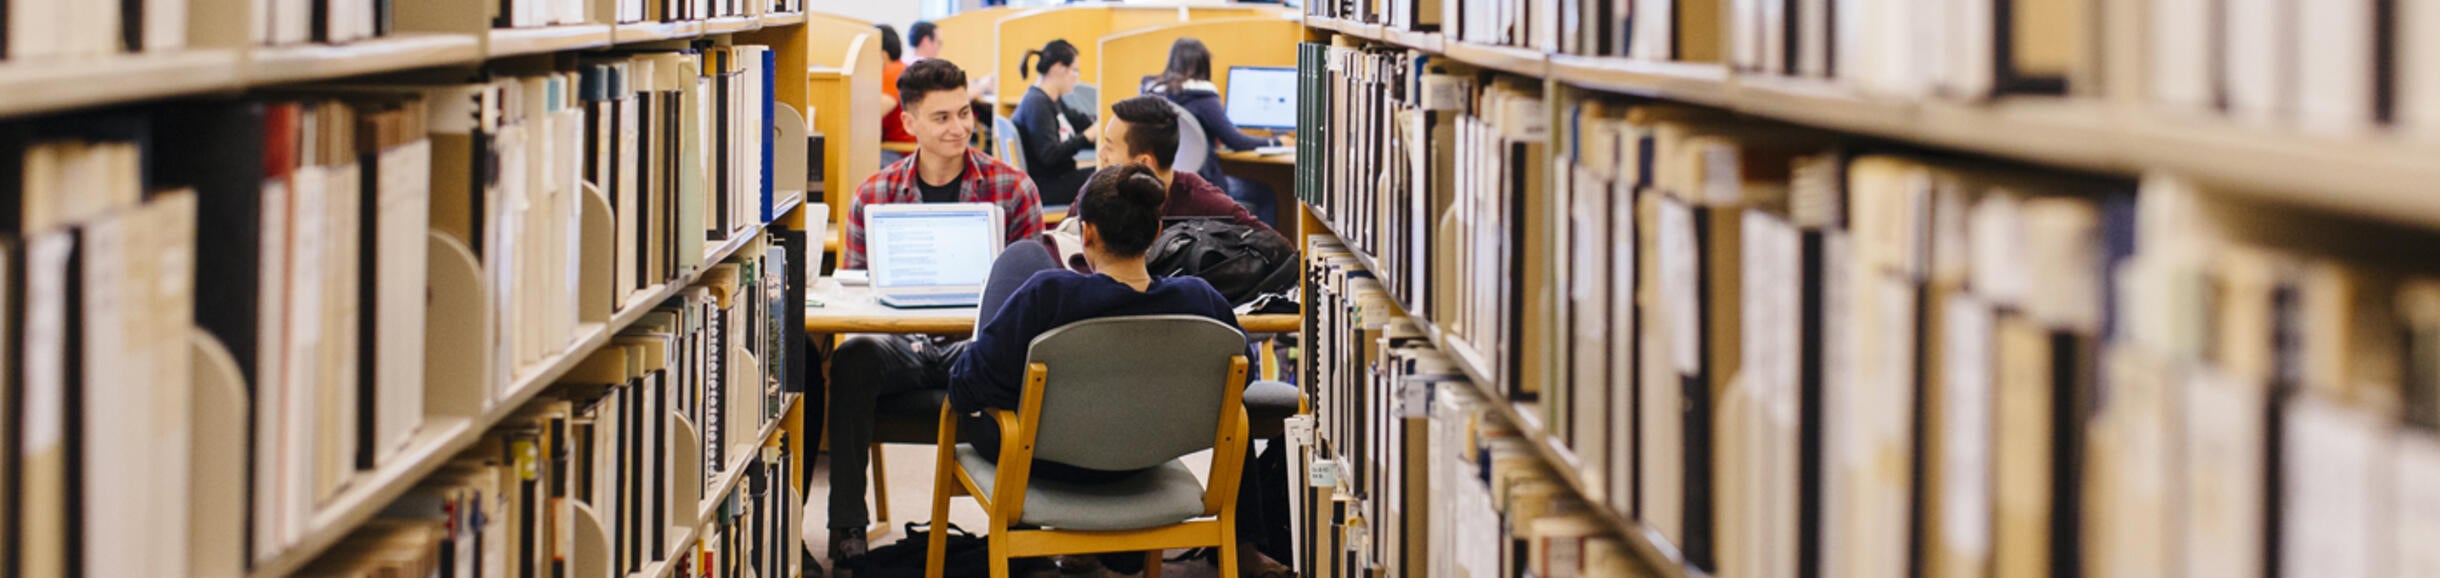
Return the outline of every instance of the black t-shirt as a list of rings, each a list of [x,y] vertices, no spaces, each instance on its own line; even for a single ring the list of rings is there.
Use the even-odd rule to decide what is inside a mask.
[[[936,186],[924,181],[919,174],[916,181],[923,203],[955,203],[961,200],[963,183],[971,167],[962,167],[958,176],[945,185]]]

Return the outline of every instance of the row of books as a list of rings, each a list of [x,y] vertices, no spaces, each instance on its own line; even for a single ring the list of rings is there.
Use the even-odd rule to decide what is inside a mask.
[[[1357,256],[1334,237],[1308,237],[1307,284],[1312,300],[1307,326],[1310,362],[1301,368],[1315,411],[1291,426],[1290,485],[1309,489],[1292,502],[1298,570],[1308,576],[1468,576],[1623,577],[1648,575],[1647,568],[1599,516],[1592,502],[1569,487],[1511,423],[1481,397],[1479,388],[1448,355],[1434,347],[1425,329],[1403,313]]]
[[[124,53],[174,51],[187,45],[188,0],[144,0],[132,2],[89,3],[70,0],[13,0],[0,4],[0,16],[4,16],[5,27],[0,27],[0,61],[18,61],[105,56]]]
[[[233,503],[225,530],[242,537],[246,557],[275,557],[313,531],[325,506],[429,437],[428,425],[481,416],[545,361],[626,308],[659,306],[633,298],[640,291],[702,270],[711,243],[739,246],[740,263],[719,265],[718,284],[689,294],[734,327],[702,352],[728,371],[698,410],[731,411],[729,440],[745,440],[776,419],[784,387],[803,379],[801,316],[802,257],[809,245],[798,231],[739,238],[775,217],[771,53],[757,46],[708,46],[700,50],[641,51],[562,60],[570,69],[499,75],[471,84],[393,84],[283,90],[244,100],[184,103],[20,121],[0,127],[0,191],[8,217],[0,235],[0,293],[24,307],[7,320],[0,439],[9,505],[4,567],[34,575],[189,575],[190,514]],[[209,366],[226,347],[233,409],[221,410]],[[242,464],[235,480],[207,483],[190,474],[215,467],[189,455]],[[205,503],[204,485],[236,486],[230,499]],[[220,431],[234,423],[226,444],[197,432]]]
[[[752,451],[750,446],[781,417],[791,390],[783,385],[789,377],[790,347],[804,345],[790,335],[802,336],[801,316],[789,332],[788,246],[775,234],[741,250],[736,262],[719,264],[706,272],[699,285],[680,295],[688,314],[680,323],[699,330],[678,347],[685,356],[679,366],[699,375],[700,381],[680,382],[673,405],[700,433],[705,485],[725,475],[736,457]]]
[[[196,246],[197,194],[190,188],[151,189],[138,175],[147,160],[144,119],[116,115],[63,118],[11,126],[0,140],[0,191],[10,202],[0,246],[0,303],[8,304],[0,339],[7,361],[0,369],[0,431],[0,490],[10,497],[0,516],[12,522],[0,534],[0,569],[25,575],[58,575],[76,568],[97,576],[184,574],[187,564],[188,474],[195,448],[186,435],[195,419],[189,404],[197,385],[190,321],[197,311]]]
[[[670,445],[691,430],[683,413],[664,413],[690,379],[684,344],[703,342],[707,326],[685,331],[684,306],[659,310],[581,365],[556,396],[537,401],[527,414],[511,420],[418,486],[300,573],[311,576],[434,576],[468,578],[521,578],[579,575],[629,575],[656,564],[677,568],[728,569],[724,572],[672,572],[679,576],[745,576],[733,568],[773,569],[794,561],[775,557],[794,543],[798,497],[784,485],[794,466],[784,435],[753,444],[735,486],[721,496],[700,495],[712,487],[689,483],[694,464],[680,461]],[[710,503],[713,519],[696,519]]]
[[[2421,32],[2440,22],[2440,9],[2370,0],[2186,0],[2017,2],[1908,0],[1400,0],[1368,2],[1309,2],[1308,15],[1387,25],[1398,30],[1439,31],[1452,40],[1561,54],[1669,62],[1720,63],[1746,75],[1823,80],[1874,97],[1976,99],[2011,94],[2137,97],[2167,108],[2334,134],[2349,134],[2392,124],[2422,130],[2440,123],[2440,51]]]
[[[2428,263],[2393,248],[2429,243],[2431,235],[2200,195],[2164,178],[2137,183],[1878,149],[1708,111],[1543,87],[1406,52],[1309,43],[1304,98],[1328,108],[1308,114],[1305,200],[1352,252],[1373,257],[1382,306],[1417,314],[1457,366],[1491,385],[1568,457],[1590,505],[1638,520],[1700,569],[1724,575],[1902,575],[1917,567],[2021,575],[2080,570],[2144,576],[2421,575],[2430,555],[2399,537],[2430,537],[2439,385],[2420,369]],[[1430,137],[1445,118],[1456,138]]]

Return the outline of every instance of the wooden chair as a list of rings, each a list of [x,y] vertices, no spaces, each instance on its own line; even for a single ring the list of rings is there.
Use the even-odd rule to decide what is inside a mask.
[[[1197,316],[1144,316],[1096,319],[1070,324],[1042,335],[1031,343],[1020,411],[990,410],[1003,442],[995,462],[968,445],[957,443],[958,414],[945,405],[940,412],[933,520],[947,520],[950,497],[972,496],[990,516],[987,535],[994,578],[1007,578],[1011,558],[1069,554],[1147,551],[1147,576],[1158,576],[1162,549],[1219,547],[1222,577],[1237,577],[1236,498],[1248,442],[1247,413],[1241,401],[1248,370],[1244,335],[1222,323]],[[1087,468],[1146,471],[1109,484],[1074,484],[1029,478],[1036,458]],[[942,578],[946,533],[935,532],[928,545],[928,578]],[[1178,458],[1207,449],[1214,450],[1207,478],[1199,482]]]

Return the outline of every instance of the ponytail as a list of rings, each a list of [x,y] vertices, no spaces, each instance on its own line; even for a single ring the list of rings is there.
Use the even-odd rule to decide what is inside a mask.
[[[1074,45],[1063,39],[1054,39],[1038,50],[1028,50],[1020,60],[1020,79],[1028,78],[1028,71],[1035,75],[1047,74],[1050,68],[1057,65],[1074,66],[1078,52]]]

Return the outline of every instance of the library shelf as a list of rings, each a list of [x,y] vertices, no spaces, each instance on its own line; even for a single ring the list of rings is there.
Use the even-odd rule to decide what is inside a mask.
[[[701,528],[697,527],[677,527],[672,537],[672,549],[661,560],[645,564],[640,571],[632,575],[642,578],[666,578],[672,575],[680,558],[693,551],[695,543],[700,536]]]
[[[178,51],[77,58],[54,58],[0,62],[0,117],[11,117],[178,96],[233,91],[243,87],[239,51],[228,49],[188,49]]]
[[[741,453],[729,462],[723,471],[704,492],[705,498],[699,503],[697,520],[714,520],[717,508],[724,502],[727,495],[744,477],[739,475],[752,461],[760,458],[760,451],[786,424],[785,416],[801,402],[803,394],[783,394],[788,398],[781,409],[780,416],[765,424],[750,444],[731,444],[729,450],[734,451],[742,447],[754,450]]]
[[[726,34],[759,29],[763,24],[759,17],[749,16],[736,16],[710,19],[702,22],[702,29],[704,34]]]
[[[497,58],[602,47],[611,44],[612,26],[605,24],[580,24],[542,27],[493,29],[488,32],[487,57]]]
[[[1542,52],[1521,48],[1444,40],[1443,54],[1451,58],[1479,66],[1532,77],[1547,77],[1550,70],[1550,58]]]
[[[619,24],[613,30],[613,42],[617,44],[652,42],[690,38],[702,34],[704,24],[700,21],[678,21],[676,22],[646,22]]]
[[[1510,401],[1504,382],[1485,369],[1490,366],[1468,347],[1454,341],[1428,317],[1404,311],[1403,306],[1392,304],[1425,333],[1434,347],[1445,354],[1459,367],[1489,406],[1511,424],[1545,462],[1576,494],[1587,499],[1593,512],[1633,549],[1654,574],[1662,578],[1710,578],[1710,574],[1687,564],[1681,550],[1655,530],[1622,513],[1606,495],[1606,489],[1587,484],[1575,453],[1543,427],[1538,403]],[[1370,270],[1379,273],[1375,259],[1366,252],[1348,246],[1348,251]],[[1322,231],[1309,232],[1343,239],[1326,219],[1321,219]],[[1321,218],[1320,210],[1307,205],[1306,209]]]
[[[803,12],[790,12],[788,13],[770,13],[762,16],[762,26],[766,28],[800,25],[807,22],[807,15]]]
[[[1308,27],[1431,52],[1478,66],[1543,78],[1588,89],[1717,108],[1771,120],[1920,147],[1942,149],[2055,168],[2129,177],[2160,170],[2196,181],[2216,192],[2405,224],[2440,226],[2440,198],[2429,194],[2424,185],[2440,180],[2440,140],[2373,128],[2344,133],[2324,133],[2160,109],[2146,104],[2105,99],[2021,96],[1979,100],[1868,94],[1817,79],[1737,74],[1718,64],[1658,62],[1609,57],[1546,56],[1532,50],[1445,41],[1439,33],[1387,30],[1379,26],[1308,17]]]
[[[494,426],[521,411],[529,401],[556,382],[621,331],[644,317],[655,305],[677,296],[696,282],[709,267],[735,254],[772,224],[768,223],[750,228],[707,252],[704,266],[683,273],[676,279],[636,292],[608,322],[577,327],[578,338],[557,353],[515,370],[506,395],[490,402],[479,416],[428,420],[411,439],[408,448],[390,462],[350,480],[340,494],[317,509],[299,542],[266,559],[257,559],[247,574],[253,578],[286,577],[305,567],[450,460],[476,444]]]
[[[483,58],[479,39],[469,34],[401,33],[374,39],[339,45],[305,45],[258,48],[252,52],[244,80],[250,86],[296,83],[381,73],[473,63]]]

